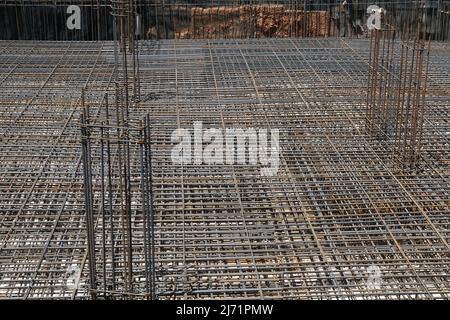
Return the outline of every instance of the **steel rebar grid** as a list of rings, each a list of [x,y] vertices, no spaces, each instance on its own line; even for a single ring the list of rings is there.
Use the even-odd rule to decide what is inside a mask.
[[[368,41],[273,39],[227,41],[141,42],[141,101],[130,108],[130,121],[137,127],[143,115],[149,113],[154,214],[156,298],[244,298],[261,297],[349,299],[416,298],[449,298],[449,138],[448,109],[450,92],[448,44],[433,44],[423,138],[424,170],[413,175],[394,173],[386,164],[391,155],[381,146],[368,141],[365,135],[365,104],[369,49]],[[2,135],[1,210],[0,297],[5,298],[57,298],[88,297],[88,274],[81,161],[80,132],[77,115],[81,110],[80,91],[87,85],[85,101],[94,115],[98,112],[98,129],[105,118],[104,93],[115,96],[113,44],[7,43],[1,47],[1,129]],[[260,176],[258,166],[177,166],[170,161],[171,135],[176,128],[192,128],[193,122],[201,120],[205,128],[247,127],[280,129],[281,164],[278,175],[270,178]],[[144,254],[137,253],[134,283],[139,289],[145,286]],[[74,288],[67,286],[67,270],[72,264],[84,270]],[[380,269],[382,282],[379,287],[367,285],[371,265]],[[131,167],[135,188],[141,176],[139,161]],[[93,173],[101,172],[101,152],[94,155]],[[141,219],[132,225],[134,236],[143,238]],[[101,215],[96,214],[96,235],[101,239],[103,232]],[[122,261],[117,266],[118,284],[124,282]],[[139,144],[133,144],[130,153],[139,158]],[[112,264],[108,257],[107,277],[111,280]],[[102,246],[97,246],[96,259],[102,260]],[[143,243],[133,247],[136,252],[144,252]],[[140,204],[136,201],[131,209],[138,214]],[[96,192],[96,206],[101,198]]]
[[[85,97],[86,101],[95,101],[100,99],[113,81],[113,61],[107,61],[104,56],[104,45],[99,43],[66,43],[57,45],[49,43],[29,42],[2,42],[0,66],[1,70],[0,118],[1,124],[1,156],[0,245],[0,298],[36,298],[43,297],[70,298],[76,296],[77,290],[68,289],[67,279],[74,267],[83,269],[86,261],[84,219],[82,192],[81,157],[77,119],[81,104],[81,88],[90,87],[89,93]],[[92,103],[91,112],[95,115],[99,109],[98,103]],[[75,277],[76,282],[86,280]]]
[[[426,170],[416,175],[393,173],[388,164],[391,155],[380,145],[373,147],[364,134],[367,55],[359,58],[352,46],[361,42],[290,40],[273,40],[259,41],[165,42],[141,55],[143,95],[147,92],[147,102],[140,103],[142,110],[150,110],[153,131],[154,177],[156,220],[156,255],[158,296],[170,298],[252,297],[365,298],[448,297],[448,277],[445,270],[449,260],[448,231],[449,198],[448,190],[448,150],[447,125],[442,123],[436,128],[431,122],[425,131],[426,149]],[[178,128],[192,128],[193,122],[202,120],[204,127],[222,128],[233,127],[280,128],[281,171],[275,179],[258,177],[258,169],[241,166],[175,166],[167,156],[171,132]],[[366,271],[369,266],[379,267],[385,284],[378,290],[365,287]],[[437,107],[433,102],[426,115],[442,112],[443,117],[448,110],[444,103]],[[436,95],[448,100],[448,89]],[[430,77],[440,77],[436,68]]]

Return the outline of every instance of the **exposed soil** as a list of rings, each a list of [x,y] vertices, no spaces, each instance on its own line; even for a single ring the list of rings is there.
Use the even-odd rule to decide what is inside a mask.
[[[310,11],[305,14],[300,10],[294,11],[290,11],[281,5],[260,5],[254,6],[247,5],[236,7],[220,7],[204,8],[196,7],[191,9],[191,25],[175,31],[175,37],[181,39],[197,38],[198,39],[231,38],[256,37],[278,37],[299,36],[303,35],[308,36],[324,36],[328,35],[329,25],[329,13],[325,11]]]

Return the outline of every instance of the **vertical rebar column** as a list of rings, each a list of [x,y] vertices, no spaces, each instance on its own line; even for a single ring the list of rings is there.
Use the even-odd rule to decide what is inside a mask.
[[[150,117],[147,113],[146,120],[146,132],[145,136],[147,161],[148,165],[148,173],[149,185],[148,190],[150,198],[149,201],[149,214],[150,218],[149,223],[150,224],[149,228],[150,248],[151,262],[150,266],[151,274],[151,298],[156,300],[156,280],[155,257],[155,211],[153,207],[154,197],[153,193],[152,162],[151,137]]]
[[[106,136],[107,167],[108,193],[108,200],[109,222],[109,236],[111,256],[111,290],[115,292],[116,286],[116,267],[115,246],[115,235],[113,201],[113,161],[111,155],[111,145],[110,136],[111,122],[109,116],[109,104],[108,95],[106,92],[105,97],[106,127],[107,125]]]
[[[402,44],[398,89],[396,92],[396,102],[397,108],[395,134],[393,150],[395,159],[398,160],[404,170],[413,170],[415,167],[419,158],[422,145],[423,126],[425,107],[425,101],[428,73],[428,66],[430,50],[430,40],[427,45],[425,40],[418,35],[411,41],[403,41]]]
[[[82,104],[81,125],[81,133],[82,153],[83,165],[84,187],[86,222],[87,237],[90,281],[90,291],[92,299],[96,299],[96,272],[95,249],[94,218],[93,200],[92,179],[91,153],[89,125],[89,110],[85,103],[85,92],[83,88],[81,99]]]
[[[141,139],[140,143],[141,173],[141,189],[143,220],[143,229],[144,247],[146,290],[149,298],[153,300],[155,299],[155,286],[156,280],[154,258],[155,251],[154,242],[154,226],[153,203],[152,180],[152,163],[150,137],[150,120],[148,114],[141,125],[140,134]]]
[[[132,211],[131,172],[129,137],[129,112],[130,106],[139,100],[139,94],[138,49],[136,38],[136,6],[134,0],[111,0],[112,15],[114,16],[116,34],[114,47],[119,49],[121,56],[121,64],[119,67],[119,53],[115,54],[116,62],[116,108],[119,140],[118,145],[118,159],[120,171],[120,197],[122,204],[121,211],[123,239],[124,282],[125,292],[133,292],[133,268],[132,227]],[[128,68],[129,68],[128,61],[131,61],[131,73],[132,92],[130,92],[129,84],[130,82]],[[131,59],[128,58],[128,54],[131,54]]]
[[[420,153],[422,142],[425,100],[430,46],[430,40],[427,45],[425,40],[426,32],[419,17],[419,10],[417,10],[417,19],[418,23],[416,31],[412,33],[404,36],[400,44],[401,49],[399,61],[395,59],[394,52],[396,48],[394,39],[395,35],[395,30],[373,30],[371,34],[366,119],[366,133],[375,138],[392,151],[394,166],[404,171],[413,170],[416,166]]]
[[[118,47],[121,54],[121,68],[119,68],[119,58],[117,53],[115,56],[116,72],[121,71],[122,77],[116,77],[125,87],[126,102],[127,108],[130,101],[130,97],[132,101],[138,101],[140,94],[139,67],[139,61],[138,57],[139,51],[138,41],[136,41],[137,35],[137,31],[136,27],[137,7],[134,0],[111,0],[111,12],[114,22],[114,45],[116,49]],[[132,86],[132,94],[130,95],[128,85],[131,80]],[[129,68],[131,68],[131,79],[129,79]],[[128,61],[131,61],[131,66],[128,65]],[[127,57],[130,53],[131,58]]]
[[[392,100],[394,96],[395,84],[394,45],[395,31],[391,29],[380,30],[374,29],[371,34],[368,80],[366,120],[366,130],[368,134],[375,137],[379,140],[387,140],[392,137],[393,131],[393,124],[394,104]]]

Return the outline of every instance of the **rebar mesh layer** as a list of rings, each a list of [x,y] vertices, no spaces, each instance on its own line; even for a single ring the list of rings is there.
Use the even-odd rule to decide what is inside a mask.
[[[450,231],[450,159],[450,114],[449,44],[432,43],[420,171],[408,174],[395,171],[384,147],[364,134],[366,104],[369,44],[367,40],[317,39],[256,39],[252,40],[206,40],[141,42],[140,62],[141,101],[129,109],[132,122],[149,113],[151,127],[153,204],[155,209],[155,257],[156,297],[160,299],[185,298],[323,298],[337,299],[390,298],[450,298]],[[80,140],[78,121],[81,88],[88,88],[86,98],[92,113],[100,112],[105,92],[113,92],[113,43],[67,43],[3,42],[0,51],[0,130],[1,134],[0,209],[0,298],[88,298],[88,278]],[[171,161],[171,134],[178,128],[192,129],[195,121],[201,121],[204,128],[260,128],[280,130],[280,160],[278,173],[270,177],[261,176],[259,165],[178,165]],[[68,271],[73,265],[83,270],[75,285],[67,286]]]

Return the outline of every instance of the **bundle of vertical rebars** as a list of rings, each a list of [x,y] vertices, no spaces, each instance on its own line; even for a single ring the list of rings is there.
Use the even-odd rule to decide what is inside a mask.
[[[393,159],[403,170],[411,170],[415,168],[420,157],[424,116],[426,88],[428,73],[429,54],[431,42],[427,37],[421,16],[422,8],[417,8],[416,28],[403,35],[400,42],[401,52],[395,52],[398,48],[395,38],[395,29],[386,23],[383,29],[374,29],[371,33],[367,103],[367,130],[369,134],[375,137],[392,151]]]
[[[85,103],[83,90],[81,122],[82,146],[87,239],[89,263],[89,291],[92,298],[133,298],[140,297],[154,299],[154,287],[152,259],[153,255],[153,226],[151,200],[151,167],[148,116],[137,125],[130,118],[130,111],[139,100],[138,94],[139,90],[138,49],[136,27],[136,10],[135,1],[125,0],[111,0],[111,13],[114,19],[114,48],[115,82],[113,110],[109,108],[108,95],[105,94],[103,110],[93,118],[89,113],[89,105]],[[145,279],[140,282],[135,279]],[[99,169],[93,173],[94,168]],[[139,176],[140,182],[136,182]]]
[[[81,129],[87,240],[89,271],[89,291],[92,298],[120,298],[124,299],[137,298],[155,299],[154,260],[154,239],[151,179],[151,152],[149,139],[150,131],[148,116],[138,123],[126,121],[126,110],[122,94],[110,107],[108,97],[105,95],[101,112],[94,117],[89,114],[89,104],[83,104],[83,111],[80,119]]]

